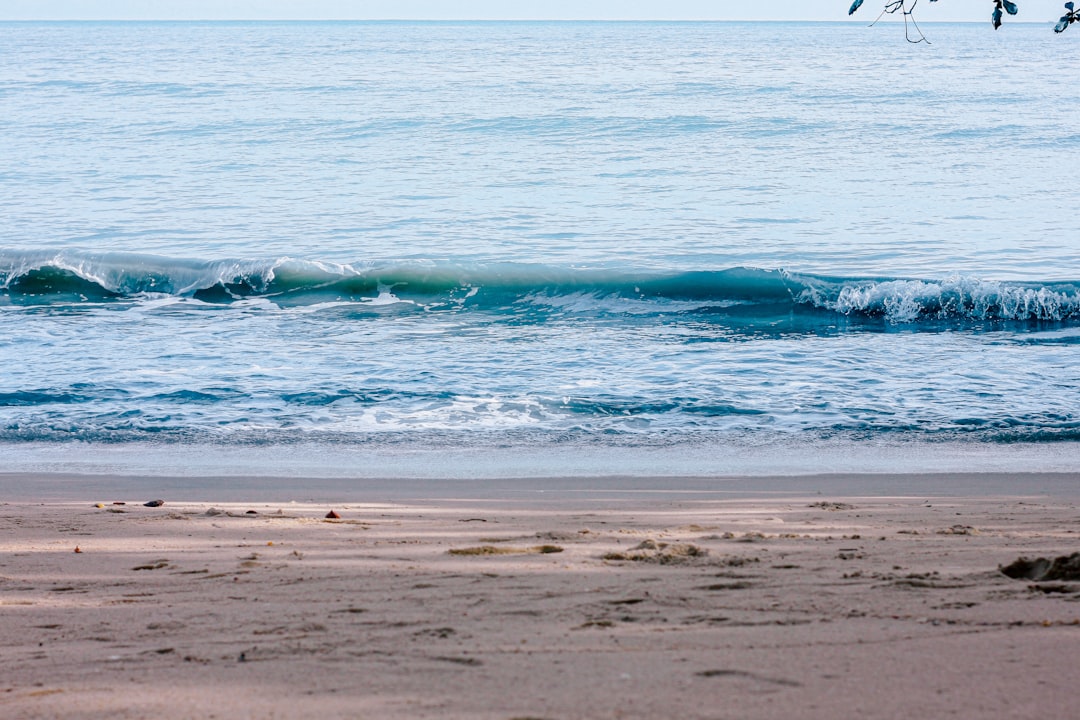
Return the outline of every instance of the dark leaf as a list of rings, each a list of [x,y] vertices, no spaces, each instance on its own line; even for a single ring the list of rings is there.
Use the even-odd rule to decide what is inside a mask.
[[[849,15],[851,15],[855,12],[860,8],[864,1],[865,0],[855,0],[852,4],[849,9]]]
[[[1003,0],[1004,9],[1008,14],[1012,15],[1016,15],[1018,11],[1017,5],[1009,0]]]
[[[1000,8],[995,8],[992,16],[992,20],[993,26],[995,30],[1001,26],[1002,22],[1002,12]]]
[[[1060,33],[1064,31],[1069,25],[1069,21],[1068,17],[1062,17],[1056,25],[1055,24],[1054,31],[1056,33]]]
[[[1070,1],[1071,2],[1066,2],[1064,6],[1069,12],[1073,11],[1074,7],[1074,3]]]

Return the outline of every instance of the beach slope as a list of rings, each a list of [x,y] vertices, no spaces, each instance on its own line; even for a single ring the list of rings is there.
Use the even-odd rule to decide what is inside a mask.
[[[365,717],[380,718],[863,718],[926,717],[1039,718],[1068,716],[1075,708],[1077,648],[1080,644],[1080,578],[1067,569],[1041,578],[1039,568],[1001,572],[1020,557],[1055,559],[1080,551],[1080,512],[1074,499],[1039,496],[806,496],[708,498],[617,493],[588,499],[546,494],[541,503],[519,498],[440,497],[334,503],[174,500],[149,508],[137,497],[0,504],[0,714],[7,718]]]

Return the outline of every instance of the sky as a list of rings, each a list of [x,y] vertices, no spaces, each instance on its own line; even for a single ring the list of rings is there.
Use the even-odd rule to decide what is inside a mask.
[[[742,0],[0,0],[0,20],[127,19],[273,19],[570,19],[749,20],[846,20],[849,0],[800,0],[789,3],[746,2]],[[993,10],[993,0],[921,0],[915,16],[922,22],[945,21],[984,21]],[[1058,0],[1015,0],[1022,10],[1017,21],[1054,22],[1061,13],[1063,3]],[[886,0],[867,0],[855,18],[868,23],[875,18]]]

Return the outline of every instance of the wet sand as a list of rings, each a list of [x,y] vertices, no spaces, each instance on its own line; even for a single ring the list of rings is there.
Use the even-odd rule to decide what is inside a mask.
[[[618,484],[588,495],[556,490],[535,497],[491,488],[422,498],[420,492],[359,492],[337,502],[272,501],[242,484],[230,491],[250,493],[248,501],[165,497],[161,507],[145,507],[134,485],[98,486],[131,494],[73,498],[33,501],[36,477],[20,485],[8,477],[8,501],[0,506],[0,715],[6,718],[370,717],[379,718],[723,718],[1068,717],[1074,710],[1080,640],[1080,581],[1010,579],[998,569],[1021,557],[1060,557],[1080,550],[1080,508],[1074,493],[981,496],[966,490],[950,497],[947,484],[935,495],[852,495],[842,482],[817,481],[813,494],[715,496],[704,492],[619,492]],[[1044,487],[1077,488],[1076,477],[1060,476]]]

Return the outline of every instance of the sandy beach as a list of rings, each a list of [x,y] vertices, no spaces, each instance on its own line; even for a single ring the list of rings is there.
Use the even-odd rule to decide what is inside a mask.
[[[1080,581],[1009,577],[999,570],[1021,557],[1054,559],[1080,550],[1080,514],[1075,493],[981,496],[965,489],[978,484],[960,477],[935,495],[796,492],[794,480],[771,496],[693,492],[602,491],[516,496],[493,483],[454,495],[430,483],[402,484],[331,500],[267,502],[240,482],[250,501],[221,501],[222,495],[168,497],[156,508],[128,482],[128,494],[101,496],[84,488],[82,500],[53,498],[71,491],[58,479],[38,502],[30,498],[46,479],[5,477],[8,501],[0,506],[0,715],[6,718],[372,717],[377,718],[723,718],[1066,717],[1074,711],[1080,626]],[[1078,487],[1074,475],[1043,478],[1046,487]],[[843,479],[818,479],[803,486],[843,490]]]

